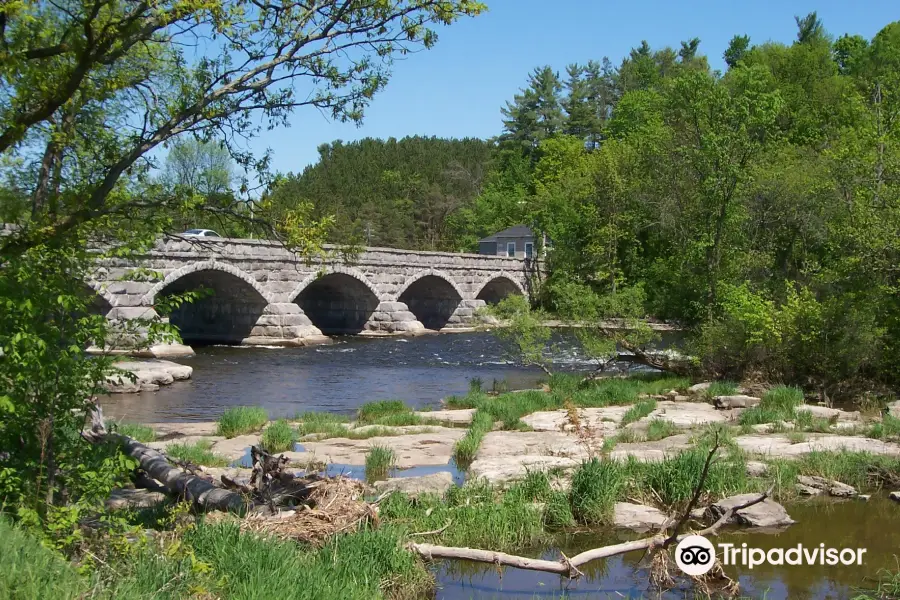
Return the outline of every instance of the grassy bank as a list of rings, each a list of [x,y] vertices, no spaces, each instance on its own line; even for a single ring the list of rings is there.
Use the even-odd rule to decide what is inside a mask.
[[[390,527],[361,531],[335,537],[321,549],[305,548],[295,543],[240,532],[234,523],[193,526],[182,532],[170,532],[163,541],[149,542],[123,547],[93,547],[83,556],[80,568],[47,549],[28,533],[0,519],[0,597],[11,600],[96,598],[114,600],[225,598],[236,600],[283,599],[323,600],[388,598],[402,600],[424,597],[433,585],[433,580],[417,558],[401,548],[401,529]]]

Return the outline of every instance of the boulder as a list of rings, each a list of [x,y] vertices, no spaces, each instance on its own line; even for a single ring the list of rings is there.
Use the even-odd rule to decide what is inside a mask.
[[[748,525],[754,527],[781,527],[790,525],[796,522],[788,514],[782,505],[768,498],[761,502],[740,510],[732,516],[729,523]],[[723,499],[715,503],[710,507],[713,517],[717,519],[730,509],[758,498],[759,494],[751,493],[737,495]]]
[[[801,476],[798,476],[797,490],[802,494],[809,495],[816,495],[826,493],[831,496],[838,497],[853,497],[858,494],[857,490],[851,486],[840,482],[816,476]]]
[[[753,477],[764,477],[768,472],[768,465],[762,462],[756,461],[748,461],[746,464],[746,472],[748,476]]]
[[[870,501],[871,495],[865,494],[860,494],[856,496],[857,499],[866,502]]]
[[[892,492],[889,494],[889,498],[894,501],[900,503],[900,491],[894,491],[896,492]]]
[[[710,382],[703,382],[690,386],[687,391],[692,394],[701,394],[707,391],[711,387],[712,383]]]
[[[716,396],[713,400],[714,405],[719,409],[748,408],[760,405],[761,399],[757,397],[742,395],[726,395],[724,396]]]
[[[387,480],[374,482],[375,489],[382,493],[390,491],[399,491],[411,497],[415,497],[421,494],[429,493],[441,496],[453,485],[453,477],[451,473],[446,471],[442,471],[428,475],[416,477],[411,477],[391,478]]]
[[[659,530],[669,519],[664,513],[653,507],[630,503],[620,502],[615,504],[614,511],[614,526],[637,531]]]

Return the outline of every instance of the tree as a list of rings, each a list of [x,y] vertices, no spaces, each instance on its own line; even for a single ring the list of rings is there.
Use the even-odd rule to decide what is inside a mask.
[[[387,82],[393,57],[437,42],[431,24],[449,24],[463,16],[477,15],[485,6],[471,0],[390,0],[369,5],[335,0],[310,5],[304,2],[261,4],[247,0],[218,0],[211,3],[188,2],[136,3],[123,1],[72,0],[64,5],[29,0],[4,7],[0,72],[3,100],[0,104],[0,155],[25,157],[32,166],[31,189],[34,225],[4,243],[1,253],[21,252],[45,239],[61,237],[93,219],[134,214],[136,209],[156,209],[172,201],[165,191],[149,186],[139,196],[126,193],[125,174],[131,182],[145,180],[153,165],[151,151],[185,132],[222,140],[240,166],[266,178],[266,161],[241,150],[241,140],[260,132],[258,114],[270,126],[285,126],[292,109],[311,105],[341,121],[359,121],[368,102]],[[198,34],[210,36],[212,43],[205,53],[192,60]]]
[[[519,94],[515,95],[512,103],[508,102],[506,107],[502,109],[504,130],[501,140],[513,143],[527,155],[531,156],[541,141],[561,132],[563,125],[563,114],[560,100],[561,84],[557,74],[548,66],[536,68],[529,77],[528,86]]]
[[[192,138],[177,141],[173,145],[166,159],[166,167],[164,178],[168,184],[186,191],[191,194],[197,194],[205,198],[210,199],[230,193],[235,176],[233,172],[233,162],[227,148],[214,142],[203,141]]]
[[[731,40],[728,47],[724,52],[723,57],[729,68],[733,68],[739,64],[747,52],[750,46],[750,37],[746,35],[735,35]]]
[[[798,43],[812,43],[825,39],[825,33],[824,26],[814,10],[803,17],[795,16],[795,20],[798,29],[797,36]]]
[[[320,250],[330,219],[315,218],[307,202],[275,214],[264,200],[251,217],[238,211],[240,204],[198,203],[152,177],[158,149],[187,136],[220,142],[239,166],[268,187],[279,183],[268,174],[267,157],[255,157],[241,148],[243,140],[259,133],[261,126],[285,126],[292,110],[311,105],[339,120],[359,122],[371,98],[388,82],[392,58],[436,43],[433,27],[482,12],[483,4],[469,0],[389,0],[367,3],[342,0],[266,3],[244,0],[134,2],[123,0],[66,0],[62,3],[27,0],[5,4],[0,10],[0,166],[12,198],[28,197],[31,210],[19,215],[19,227],[0,239],[0,453],[0,506],[19,507],[22,518],[51,524],[48,531],[77,534],[79,515],[70,513],[82,500],[94,509],[123,471],[116,458],[91,457],[78,435],[85,413],[110,370],[110,359],[87,360],[86,346],[106,342],[114,332],[103,315],[91,310],[95,296],[86,285],[97,257],[128,258],[133,252],[146,250],[177,214],[194,208],[251,222],[278,236],[294,251],[307,257]],[[155,320],[122,325],[124,334],[141,333],[149,343],[173,333],[164,322]],[[222,189],[221,160],[217,164],[198,185],[207,192]],[[109,246],[101,255],[87,249],[100,238]],[[156,308],[164,314],[168,307],[164,300]]]

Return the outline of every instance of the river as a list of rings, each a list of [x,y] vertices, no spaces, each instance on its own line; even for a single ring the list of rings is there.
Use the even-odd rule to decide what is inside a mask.
[[[373,338],[355,337],[336,338],[335,344],[297,348],[262,348],[217,346],[199,347],[195,356],[177,361],[194,367],[192,379],[163,387],[157,392],[108,396],[101,400],[105,413],[117,419],[144,422],[215,420],[225,407],[237,405],[257,405],[266,408],[271,418],[290,417],[305,411],[326,411],[351,415],[362,403],[375,400],[399,399],[416,408],[437,407],[444,396],[465,394],[472,378],[479,377],[489,389],[495,380],[505,382],[511,390],[535,386],[544,376],[540,369],[524,367],[514,363],[489,331],[408,337]],[[581,356],[571,339],[561,336],[553,359],[557,368],[590,368],[590,363]]]

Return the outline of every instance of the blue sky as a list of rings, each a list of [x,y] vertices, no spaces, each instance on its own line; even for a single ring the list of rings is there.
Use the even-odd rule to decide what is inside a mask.
[[[700,52],[709,56],[712,68],[725,68],[721,56],[733,34],[750,34],[752,44],[768,41],[793,42],[796,31],[794,16],[817,11],[827,30],[835,36],[845,33],[860,34],[870,39],[886,24],[900,18],[900,7],[896,0],[831,0],[816,2],[794,0],[737,2],[733,0],[648,0],[641,2],[597,0],[483,0],[489,5],[488,13],[441,30],[439,42],[432,50],[416,54],[396,62],[390,84],[371,102],[362,127],[330,121],[316,110],[298,110],[291,118],[291,128],[266,131],[251,144],[256,151],[273,150],[273,169],[282,172],[298,172],[317,159],[317,146],[338,139],[348,141],[366,137],[401,137],[418,134],[445,137],[491,137],[501,132],[501,108],[523,85],[533,67],[548,64],[564,75],[565,65],[608,56],[615,65],[644,38],[652,47],[679,46],[679,41],[700,37]]]

